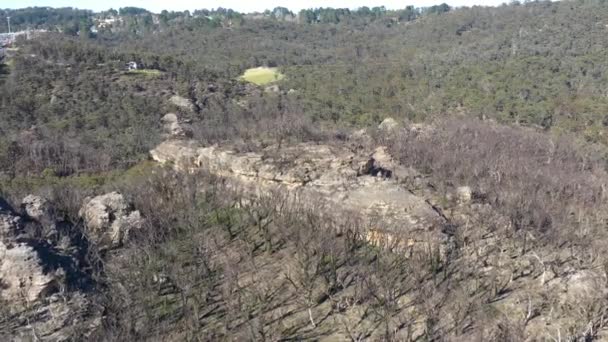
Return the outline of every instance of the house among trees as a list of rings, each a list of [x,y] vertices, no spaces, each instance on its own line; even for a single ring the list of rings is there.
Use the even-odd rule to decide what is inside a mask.
[[[16,35],[12,33],[2,33],[4,34],[0,34],[0,47],[7,47],[14,43]]]

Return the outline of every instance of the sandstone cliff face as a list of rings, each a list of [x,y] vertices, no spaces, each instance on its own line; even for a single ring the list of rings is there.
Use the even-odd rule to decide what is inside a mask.
[[[39,255],[34,248],[24,243],[9,245],[0,242],[0,278],[2,282],[3,289],[0,293],[2,299],[12,302],[32,302],[43,297],[54,290],[57,286],[57,280],[63,272],[59,269],[54,272],[45,272],[43,263]]]
[[[71,228],[55,216],[53,205],[43,197],[30,195],[24,198],[21,204],[23,215],[19,214],[0,198],[0,314],[0,320],[7,316],[9,321],[2,322],[4,327],[0,332],[0,340],[29,341],[35,340],[54,341],[67,341],[94,331],[98,325],[100,317],[98,309],[91,305],[88,292],[82,290],[90,278],[83,268],[83,252],[95,245],[101,250],[119,247],[128,237],[131,231],[140,228],[142,220],[138,211],[133,210],[121,194],[113,192],[86,200],[81,209],[87,231],[88,240],[76,242],[63,230]],[[24,229],[28,226],[34,229]]]
[[[21,303],[34,301],[51,292],[56,285],[56,280],[63,271],[59,269],[55,270],[48,270],[42,262],[40,253],[35,249],[35,245],[25,242],[20,241],[19,236],[22,229],[22,219],[5,206],[0,211],[0,298],[8,301]]]
[[[382,147],[370,153],[356,153],[343,146],[320,145],[304,143],[279,149],[274,145],[258,153],[238,153],[229,149],[215,146],[203,147],[191,140],[167,140],[150,152],[155,161],[172,166],[181,171],[205,170],[218,176],[234,181],[250,193],[267,192],[276,190],[285,191],[296,197],[328,203],[339,217],[353,212],[362,219],[364,225],[374,232],[374,244],[383,241],[377,236],[390,236],[390,241],[409,241],[404,245],[411,246],[418,241],[431,241],[435,244],[443,245],[448,237],[441,233],[440,227],[445,221],[441,213],[423,198],[414,194],[400,184],[399,178],[411,177],[413,172],[398,165]]]

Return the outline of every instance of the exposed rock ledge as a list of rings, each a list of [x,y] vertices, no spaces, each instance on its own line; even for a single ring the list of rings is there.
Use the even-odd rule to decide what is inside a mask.
[[[396,173],[403,178],[408,171],[396,164],[382,147],[370,154],[356,153],[344,147],[304,143],[279,149],[273,145],[259,153],[240,153],[216,146],[202,147],[192,140],[169,140],[162,143],[150,152],[152,157],[157,162],[170,165],[181,171],[192,171],[198,169],[203,169],[218,176],[233,180],[253,192],[265,191],[282,188],[301,198],[314,198],[322,200],[331,205],[339,215],[349,212],[360,214],[365,226],[369,228],[367,238],[375,243],[389,243],[403,247],[413,246],[417,241],[432,242],[442,244],[448,239],[441,232],[440,225],[446,221],[443,216],[423,198],[416,195],[405,188],[395,179]]]

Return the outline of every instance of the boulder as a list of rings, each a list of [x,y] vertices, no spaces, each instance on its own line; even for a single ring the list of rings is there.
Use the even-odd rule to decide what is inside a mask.
[[[364,175],[370,175],[382,178],[391,178],[403,183],[407,179],[417,177],[418,173],[413,170],[402,165],[389,153],[386,147],[382,146],[376,148],[367,161],[359,170]]]
[[[167,113],[161,120],[166,137],[173,138],[187,138],[192,137],[192,130],[188,123],[183,121],[180,121],[178,117],[175,113]]]
[[[80,215],[85,221],[88,239],[102,249],[111,249],[119,247],[127,240],[132,230],[141,228],[142,220],[139,211],[133,210],[121,194],[113,192],[86,200],[80,211]]]
[[[195,107],[191,100],[185,98],[178,95],[175,95],[170,98],[170,102],[174,105],[180,108],[185,109],[191,112],[195,110]]]
[[[378,127],[379,130],[387,132],[390,132],[394,131],[400,127],[400,125],[395,119],[388,117],[381,122]]]
[[[435,127],[432,125],[424,123],[411,123],[407,128],[410,134],[411,134],[417,137],[430,137],[435,131]]]
[[[44,198],[39,196],[31,195],[27,195],[22,201],[21,205],[27,215],[31,218],[39,222],[46,221],[53,221],[53,209],[49,202]]]
[[[8,245],[0,241],[0,297],[5,300],[13,304],[19,303],[23,301],[32,302],[49,294],[56,288],[63,274],[62,268],[57,269],[53,272],[45,272],[45,266],[38,253],[33,247],[23,243]]]
[[[373,168],[372,172],[376,173],[375,175],[389,178],[393,176],[393,172],[397,165],[397,164],[384,146],[376,148],[370,159],[373,161]]]
[[[29,219],[34,220],[37,224],[38,237],[41,237],[50,243],[55,245],[59,242],[58,220],[55,214],[55,210],[49,201],[43,197],[32,195],[28,195],[22,200],[21,207]]]
[[[0,198],[0,298],[12,303],[32,302],[52,292],[64,271],[60,268],[55,268],[45,264],[41,255],[45,254],[42,248],[36,248],[36,243],[22,236],[22,219]],[[38,209],[42,210],[43,206]]]
[[[472,199],[472,191],[470,187],[468,186],[461,186],[456,189],[456,196],[459,202],[459,203],[463,204],[470,203]]]

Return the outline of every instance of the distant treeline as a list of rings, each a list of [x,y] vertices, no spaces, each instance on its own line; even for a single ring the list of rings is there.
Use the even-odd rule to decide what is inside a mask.
[[[133,7],[125,7],[98,12],[69,7],[63,8],[41,7],[30,7],[19,9],[0,9],[0,18],[10,17],[11,29],[17,31],[29,28],[34,29],[48,29],[75,34],[80,28],[92,25],[95,18],[126,17],[147,17],[151,19],[143,21],[149,26],[153,25],[152,17],[156,16],[159,24],[166,25],[173,20],[181,21],[201,18],[212,26],[219,23],[223,20],[242,20],[247,18],[247,14],[238,12],[231,9],[220,8],[212,10],[202,9],[191,11],[171,11],[163,10],[160,14],[155,14],[143,8]],[[279,7],[259,13],[254,13],[251,17],[284,20],[289,18],[297,19],[302,23],[337,23],[347,20],[359,19],[374,20],[388,17],[404,21],[409,21],[426,14],[439,14],[451,11],[451,6],[444,3],[436,6],[417,8],[413,6],[408,6],[403,9],[389,10],[384,7],[363,7],[353,10],[345,8],[326,8],[304,9],[297,14],[284,7]],[[8,32],[8,20],[0,20],[0,32]]]

